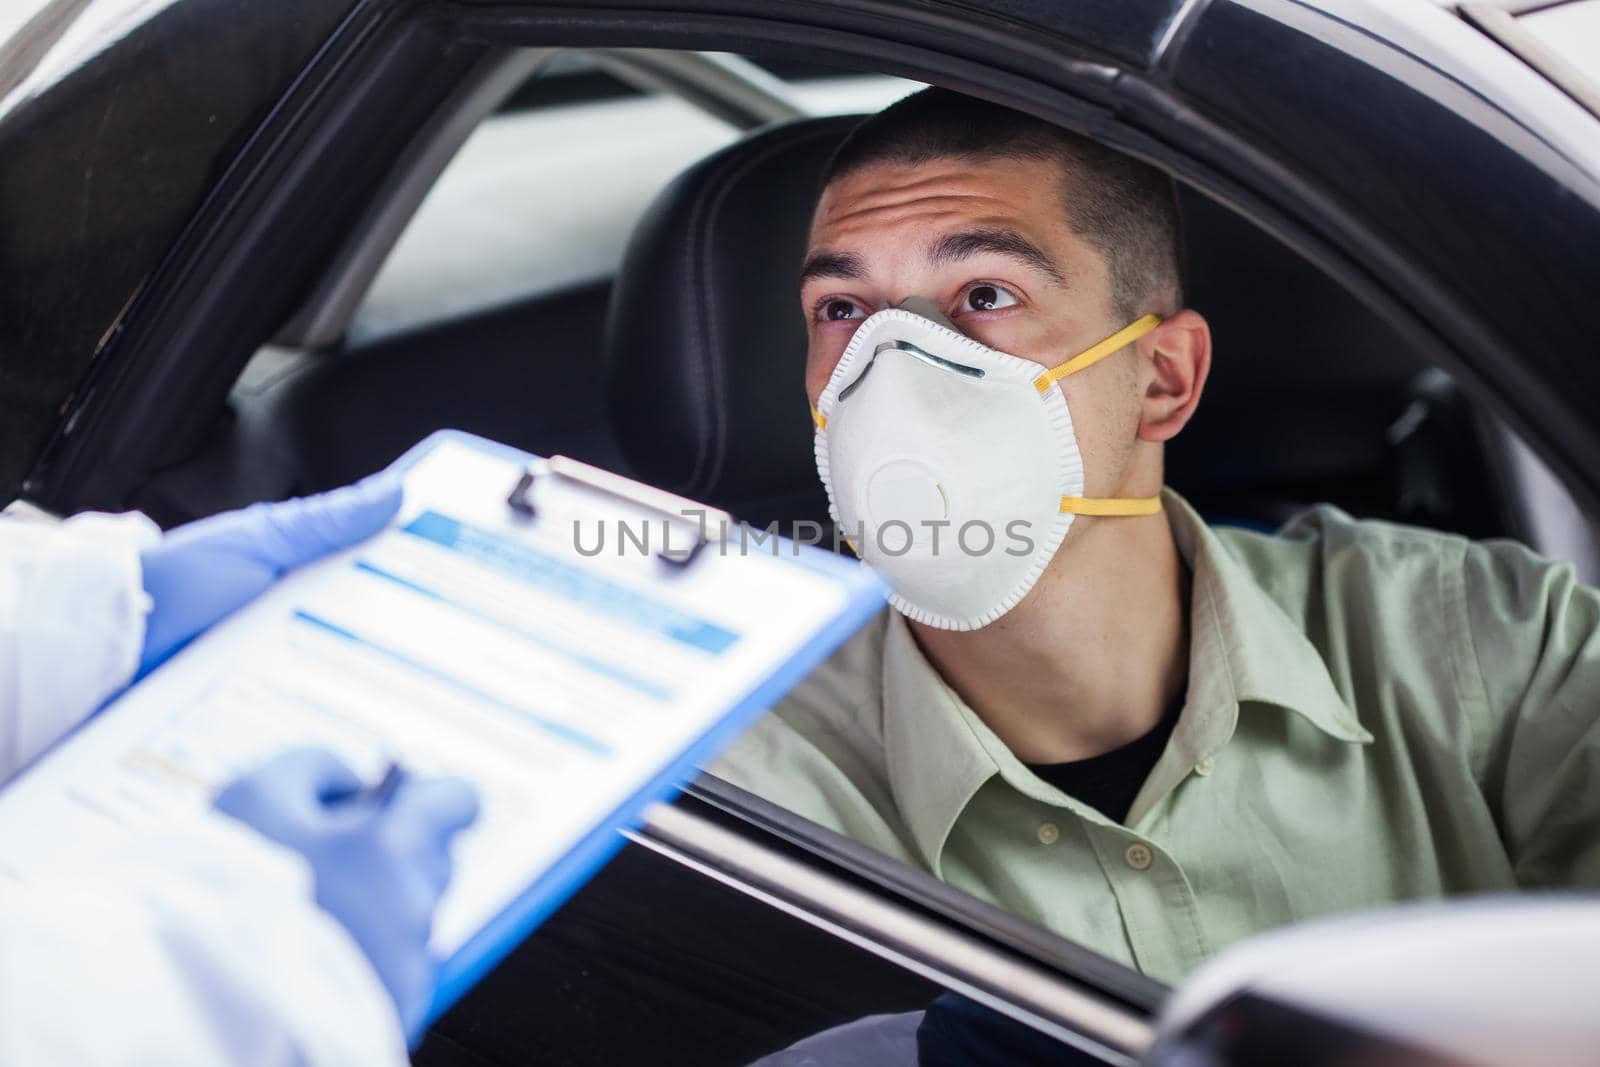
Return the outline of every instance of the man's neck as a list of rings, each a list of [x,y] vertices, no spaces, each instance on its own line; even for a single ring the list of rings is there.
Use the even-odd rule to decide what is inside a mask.
[[[1057,555],[1023,602],[987,628],[968,632],[937,630],[911,621],[911,630],[931,665],[1024,763],[1059,763],[1092,757],[1129,743],[1151,730],[1180,698],[1187,674],[1189,577],[1164,514],[1143,517],[1078,519]]]

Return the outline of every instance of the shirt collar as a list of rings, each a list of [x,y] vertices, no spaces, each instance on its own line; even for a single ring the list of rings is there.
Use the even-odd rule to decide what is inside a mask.
[[[1373,740],[1339,695],[1318,650],[1191,507],[1175,492],[1163,490],[1164,507],[1180,553],[1192,574],[1190,680],[1183,714],[1164,755],[1135,802],[1129,821],[1132,825],[1201,761],[1220,750],[1233,735],[1240,704],[1253,703],[1288,710],[1340,741],[1363,744]],[[1033,775],[940,676],[923,655],[903,617],[891,610],[885,639],[882,680],[886,758],[890,782],[899,810],[924,861],[937,876],[946,839],[958,818],[983,785],[998,774],[1019,791],[1045,803],[1071,807],[1083,817],[1105,821]]]
[[[1232,740],[1242,704],[1252,704],[1293,713],[1333,738],[1349,743],[1368,743],[1373,740],[1339,694],[1317,649],[1250,571],[1177,493],[1163,490],[1163,505],[1180,555],[1191,572],[1191,624],[1189,682],[1183,712],[1167,747],[1136,797],[1126,820],[1131,827],[1141,826],[1163,799],[1201,763],[1213,758]]]
[[[1336,688],[1320,652],[1219,537],[1177,493],[1163,490],[1163,504],[1179,550],[1192,575],[1190,686],[1188,703],[1194,703],[1196,679],[1209,683],[1222,703],[1269,705],[1295,713],[1330,736],[1351,743],[1368,743],[1374,738],[1361,725]]]

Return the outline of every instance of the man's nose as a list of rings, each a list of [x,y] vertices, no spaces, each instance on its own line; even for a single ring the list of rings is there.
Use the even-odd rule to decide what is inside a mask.
[[[905,310],[957,332],[955,325],[936,304],[926,298],[913,296],[903,300],[896,306],[900,309]]]

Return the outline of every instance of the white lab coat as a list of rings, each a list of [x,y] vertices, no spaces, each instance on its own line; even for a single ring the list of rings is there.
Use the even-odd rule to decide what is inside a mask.
[[[396,1009],[373,969],[340,924],[314,904],[311,870],[298,855],[252,835],[226,832],[198,821],[172,827],[158,839],[139,837],[114,856],[85,856],[81,869],[63,869],[24,884],[0,880],[0,1064],[195,1067],[401,1065],[408,1059]],[[132,677],[142,645],[148,598],[143,594],[138,552],[160,534],[143,516],[84,516],[56,526],[0,518],[0,779],[9,776],[78,723]]]

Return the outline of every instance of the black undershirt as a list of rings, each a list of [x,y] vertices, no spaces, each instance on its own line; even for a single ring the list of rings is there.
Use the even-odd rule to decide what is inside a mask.
[[[1026,765],[1033,773],[1075,799],[1094,808],[1118,823],[1124,822],[1138,793],[1164,750],[1179,717],[1183,701],[1179,698],[1153,729],[1141,737],[1123,746],[1090,758],[1063,763]]]

